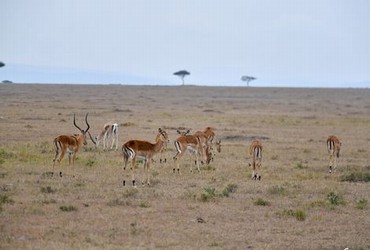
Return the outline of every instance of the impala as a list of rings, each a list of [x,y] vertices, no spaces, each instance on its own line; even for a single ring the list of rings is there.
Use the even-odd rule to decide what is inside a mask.
[[[62,161],[64,157],[66,152],[68,152],[69,164],[70,167],[72,161],[73,174],[74,172],[74,164],[76,155],[82,144],[86,145],[87,143],[86,138],[86,134],[89,130],[90,126],[87,120],[88,114],[88,112],[85,117],[85,121],[87,126],[87,130],[82,130],[76,123],[75,118],[75,114],[74,117],[73,122],[75,127],[80,130],[80,134],[70,135],[61,135],[57,137],[54,139],[55,151],[56,151],[55,156],[53,160],[53,170],[52,175],[54,172],[55,162],[57,161],[59,166],[61,161]],[[62,173],[60,170],[60,177],[62,177]]]
[[[328,137],[326,142],[329,155],[329,173],[332,173],[333,170],[334,172],[337,166],[337,162],[339,158],[341,144],[340,140],[335,136],[333,135]]]
[[[90,138],[97,148],[98,148],[101,141],[103,142],[103,150],[106,150],[107,148],[107,142],[111,139],[112,141],[110,149],[114,149],[113,148],[115,145],[115,150],[118,150],[118,125],[117,123],[109,122],[104,125],[102,130],[95,138],[95,139],[92,137],[90,133],[89,134]]]
[[[124,159],[124,169],[126,169],[127,164],[130,159],[131,163],[132,182],[134,187],[136,187],[135,180],[135,171],[136,161],[137,157],[144,159],[144,171],[146,174],[146,183],[150,186],[150,180],[149,173],[150,163],[153,157],[156,153],[160,152],[164,144],[168,142],[168,134],[160,128],[158,130],[158,134],[156,137],[156,141],[154,144],[146,141],[138,140],[132,140],[128,141],[122,146],[122,150]],[[122,184],[125,186],[125,179]],[[144,180],[143,183],[144,185]]]
[[[249,148],[249,153],[251,157],[252,161],[252,163],[249,163],[249,166],[252,166],[253,171],[252,175],[252,179],[257,180],[261,180],[261,175],[258,174],[258,170],[260,169],[262,162],[262,145],[260,141],[256,140],[254,142],[253,140]]]
[[[183,156],[187,150],[194,154],[195,156],[195,163],[197,166],[198,172],[200,172],[200,169],[198,157],[199,155],[203,155],[205,157],[205,161],[208,162],[210,161],[209,157],[212,155],[206,152],[204,154],[202,143],[200,137],[187,134],[191,131],[186,131],[188,132],[182,133],[180,131],[176,131],[181,134],[180,137],[177,138],[174,143],[177,151],[176,155],[173,157],[175,161],[175,167],[177,167],[177,170],[179,174],[180,172],[179,161]],[[192,165],[191,167],[191,172],[193,172]],[[177,171],[174,167],[173,172]]]
[[[215,137],[215,133],[214,131],[215,129],[211,127],[207,127],[204,131],[198,131],[192,135],[197,136],[198,136],[200,140],[201,144],[203,148],[202,153],[206,153],[207,157],[207,163],[208,165],[210,161],[213,160],[214,151],[213,146],[213,141]],[[216,142],[216,148],[217,152],[221,153],[221,140],[217,141]]]

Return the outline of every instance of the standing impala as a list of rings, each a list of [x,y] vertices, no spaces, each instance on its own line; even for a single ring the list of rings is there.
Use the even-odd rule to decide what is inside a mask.
[[[86,134],[89,130],[90,126],[87,120],[88,114],[88,112],[85,117],[85,121],[87,126],[87,130],[82,130],[76,123],[75,119],[75,115],[74,114],[74,119],[73,121],[74,125],[80,132],[80,134],[70,135],[61,135],[57,137],[54,139],[55,151],[56,151],[55,156],[53,160],[53,172],[51,173],[54,173],[55,162],[57,161],[59,166],[61,161],[62,161],[64,157],[66,152],[68,153],[69,163],[69,167],[71,164],[71,160],[72,162],[73,174],[74,172],[74,163],[76,155],[82,144],[86,145],[87,144],[86,139]],[[62,173],[60,170],[60,177],[62,177]]]
[[[249,166],[252,166],[253,171],[252,175],[252,179],[257,180],[261,180],[261,175],[258,174],[260,168],[262,163],[262,145],[260,141],[256,140],[252,142],[249,149],[249,153],[252,159],[252,163],[249,163]]]
[[[333,135],[328,137],[326,142],[327,144],[327,148],[329,155],[329,173],[332,173],[333,170],[334,172],[337,166],[337,162],[339,158],[340,149],[341,147],[341,143],[339,139],[335,136]]]
[[[127,142],[123,145],[122,149],[124,160],[124,169],[126,169],[127,164],[130,158],[131,162],[132,182],[134,187],[136,186],[135,181],[135,172],[136,158],[138,157],[144,159],[144,171],[146,174],[146,181],[148,185],[150,185],[149,170],[150,164],[153,157],[156,153],[160,152],[164,144],[168,142],[168,133],[160,128],[158,130],[158,134],[156,138],[156,142],[154,144],[146,141],[138,140],[131,140]],[[122,184],[125,185],[125,179]],[[144,180],[143,183],[144,185]]]
[[[187,134],[191,131],[188,130],[187,132],[183,133],[179,131],[177,131],[181,136],[177,138],[174,144],[177,152],[175,156],[173,157],[175,161],[175,168],[173,168],[173,172],[175,172],[177,167],[178,174],[180,171],[179,161],[182,158],[186,151],[189,151],[195,155],[195,163],[197,166],[198,172],[200,172],[199,160],[198,159],[199,155],[203,155],[205,158],[205,162],[209,163],[211,155],[208,151],[209,148],[204,148],[202,144],[202,142],[199,136],[191,135]],[[192,165],[191,166],[191,172],[193,172]]]

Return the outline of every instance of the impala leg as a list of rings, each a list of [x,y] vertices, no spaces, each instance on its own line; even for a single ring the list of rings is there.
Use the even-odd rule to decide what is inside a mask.
[[[199,174],[201,172],[199,162],[199,158],[197,153],[196,156],[196,164],[198,171]]]
[[[132,177],[132,182],[134,187],[136,187],[135,178],[135,169],[136,159],[135,157],[132,161],[131,169]]]
[[[55,156],[53,160],[52,177],[53,176],[55,167],[55,162],[56,162],[59,155],[60,151],[58,147],[56,147],[56,151]]]
[[[176,167],[178,172],[180,175],[180,161],[185,151],[179,152],[178,150],[175,156],[174,155],[175,164],[175,168],[173,168],[173,173],[177,172],[176,171]]]
[[[58,160],[57,159],[59,168],[61,170],[60,165],[62,164],[60,164],[64,157],[67,149],[68,148],[65,147],[61,148],[61,153]],[[60,175],[61,178],[62,176],[62,171],[60,171],[59,175]]]
[[[75,177],[75,167],[74,164],[75,166],[75,162],[76,154],[78,152],[74,152],[72,156],[72,176]]]
[[[333,157],[331,153],[329,156],[329,173],[332,173],[333,159]]]
[[[150,160],[148,159],[146,163],[147,164],[146,168],[147,180],[147,185],[150,185],[150,176],[149,172],[150,166]]]

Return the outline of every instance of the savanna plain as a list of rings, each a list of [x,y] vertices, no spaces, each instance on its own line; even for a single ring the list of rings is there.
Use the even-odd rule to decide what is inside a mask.
[[[0,249],[346,249],[370,249],[370,89],[334,89],[168,86],[81,85],[1,84],[0,89]],[[119,123],[119,150],[96,149],[90,139],[78,152],[74,172],[68,165],[68,156],[55,171],[63,171],[63,178],[57,174],[51,175],[54,153],[53,139],[60,134],[72,134],[80,132],[73,126],[73,115],[76,114],[76,122],[82,129],[86,128],[84,117],[87,112],[91,135],[97,135],[107,121]],[[215,128],[216,140],[221,140],[223,150],[215,153],[213,161],[208,165],[201,165],[201,173],[189,171],[194,162],[193,156],[188,154],[181,161],[181,174],[173,173],[175,149],[173,141],[178,137],[177,129],[201,130],[209,126]],[[170,141],[164,155],[168,161],[160,163],[158,154],[150,166],[151,185],[141,185],[144,175],[142,161],[137,164],[137,188],[132,187],[130,169],[123,170],[122,144],[127,140],[136,139],[154,142],[159,127],[168,132]],[[263,155],[260,181],[252,180],[248,147],[255,138],[263,143]],[[337,170],[330,174],[326,138],[334,133],[342,142]]]

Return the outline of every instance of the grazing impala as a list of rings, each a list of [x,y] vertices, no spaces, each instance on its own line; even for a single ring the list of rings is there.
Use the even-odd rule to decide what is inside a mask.
[[[146,174],[146,183],[150,186],[149,169],[152,158],[156,153],[160,152],[164,144],[168,142],[168,134],[160,128],[158,130],[159,133],[156,137],[156,141],[154,144],[146,141],[136,140],[131,140],[127,142],[122,146],[122,150],[124,159],[124,169],[126,169],[127,164],[130,159],[131,161],[132,182],[134,187],[136,186],[135,181],[135,166],[137,157],[144,159],[144,171]],[[125,185],[125,179],[122,184]],[[144,180],[143,183],[144,185]]]
[[[183,156],[187,150],[194,154],[195,156],[195,163],[197,167],[199,173],[200,171],[198,156],[202,154],[205,158],[205,162],[210,162],[209,157],[212,155],[207,152],[203,152],[203,148],[201,140],[199,136],[190,135],[187,133],[191,132],[188,130],[187,132],[183,133],[179,131],[177,131],[177,132],[182,135],[176,139],[174,143],[177,151],[176,155],[173,157],[175,161],[175,167],[177,167],[177,170],[179,174],[180,172],[179,161]],[[174,167],[173,172],[177,171]],[[191,165],[191,167],[191,173],[193,170]]]
[[[202,152],[200,153],[205,153],[207,156],[207,163],[208,165],[212,159],[213,161],[213,154],[214,156],[213,149],[213,141],[215,137],[215,133],[214,131],[215,129],[211,127],[207,127],[204,131],[198,131],[192,135],[197,136],[198,136],[200,140],[202,147]],[[221,140],[217,141],[216,142],[216,148],[217,152],[221,152]]]
[[[329,173],[332,173],[333,170],[334,172],[337,166],[337,162],[339,158],[341,143],[340,141],[336,136],[332,135],[333,136],[329,136],[326,142],[329,155]]]
[[[256,140],[254,142],[253,140],[249,148],[249,152],[252,159],[252,163],[249,163],[249,166],[252,166],[253,171],[252,175],[252,179],[257,180],[261,180],[261,175],[258,174],[258,170],[260,169],[262,162],[262,145],[260,141]]]
[[[72,161],[72,165],[73,171],[74,173],[74,163],[76,155],[82,144],[86,145],[87,144],[86,139],[86,134],[89,130],[90,126],[87,120],[88,114],[86,114],[85,118],[86,126],[87,124],[87,128],[86,130],[82,130],[79,126],[78,127],[75,120],[75,116],[74,114],[74,119],[73,121],[74,125],[80,132],[80,134],[70,135],[61,135],[55,138],[54,141],[55,149],[56,151],[55,156],[53,160],[53,172],[51,173],[54,173],[55,162],[57,161],[59,166],[61,164],[60,163],[63,159],[66,152],[68,152],[69,162],[69,166],[71,165],[71,161]],[[60,170],[60,177],[62,177],[62,173]]]
[[[95,139],[92,137],[90,133],[89,134],[90,138],[97,148],[102,140],[103,142],[103,150],[106,150],[107,148],[107,142],[111,139],[112,141],[110,149],[114,149],[113,148],[115,145],[115,150],[118,150],[118,125],[117,123],[109,122],[104,125],[102,130],[95,138]]]

